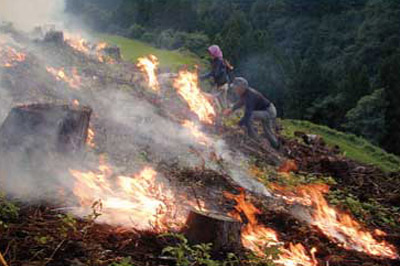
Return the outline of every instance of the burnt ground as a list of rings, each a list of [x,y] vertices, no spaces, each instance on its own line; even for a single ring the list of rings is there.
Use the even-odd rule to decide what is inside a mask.
[[[189,143],[183,151],[174,143],[161,148],[153,145],[151,135],[146,140],[142,135],[158,133],[143,131],[132,133],[132,127],[148,126],[166,120],[174,123],[194,117],[170,87],[170,81],[165,82],[162,98],[147,90],[134,65],[129,63],[103,64],[65,45],[52,43],[30,42],[24,39],[29,49],[23,50],[27,55],[26,60],[10,68],[2,68],[1,85],[8,93],[10,106],[20,103],[43,102],[57,102],[68,103],[77,98],[81,104],[90,106],[95,110],[91,122],[96,134],[96,149],[87,149],[84,161],[92,165],[99,154],[106,154],[109,160],[122,173],[129,173],[139,167],[150,163],[182,192],[182,201],[189,197],[205,201],[210,209],[226,212],[230,211],[235,203],[224,198],[223,191],[238,193],[238,185],[234,183],[223,166],[224,162],[218,157],[210,159],[204,155],[203,148]],[[56,203],[42,202],[19,202],[20,211],[17,218],[6,221],[7,226],[0,229],[0,249],[10,265],[108,265],[130,256],[135,265],[175,265],[174,259],[161,255],[162,248],[174,244],[173,240],[148,232],[138,232],[133,229],[97,224],[92,216],[76,219],[60,211],[67,201],[62,198]],[[400,173],[385,173],[379,169],[352,161],[340,156],[337,150],[318,144],[307,145],[299,139],[283,140],[282,153],[277,153],[266,145],[260,145],[249,139],[238,129],[219,124],[218,128],[210,127],[203,129],[212,135],[224,139],[231,150],[239,151],[253,160],[257,167],[275,168],[289,158],[295,161],[298,167],[295,172],[303,175],[330,176],[337,182],[330,189],[351,193],[363,202],[374,197],[383,207],[399,206]],[[398,265],[398,261],[382,260],[368,256],[362,253],[344,250],[331,242],[317,230],[298,221],[266,199],[248,191],[249,200],[262,210],[259,220],[279,232],[281,239],[286,242],[301,243],[309,249],[316,246],[318,250],[316,255],[321,265],[380,265]],[[116,111],[109,103],[118,100],[120,92],[136,100],[126,105],[143,106],[152,106],[153,115],[133,119],[128,116],[121,120],[110,115]],[[65,83],[56,80],[45,69],[45,65],[65,68],[66,72],[73,66],[77,68],[82,80],[81,89],[73,90]],[[375,213],[364,222],[372,228],[379,228],[389,233],[387,240],[400,248],[400,229],[396,226],[385,225],[373,222],[378,219],[379,213]],[[271,181],[278,179],[276,172],[272,171]],[[188,157],[188,163],[182,163],[181,155]]]

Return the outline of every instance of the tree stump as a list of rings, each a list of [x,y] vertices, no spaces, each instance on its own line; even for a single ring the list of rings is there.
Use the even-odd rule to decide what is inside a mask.
[[[229,252],[234,252],[241,249],[241,223],[229,217],[214,213],[202,213],[192,210],[189,215],[186,224],[186,228],[183,233],[191,244],[212,243],[212,253],[217,254]]]
[[[71,165],[70,162],[81,160],[79,152],[86,142],[89,121],[92,110],[88,107],[47,104],[32,104],[12,108],[6,119],[0,128],[0,189],[10,195],[28,199],[44,199],[47,195],[53,200],[59,196],[54,194],[68,169]]]
[[[110,46],[105,48],[104,49],[104,53],[114,59],[118,61],[122,60],[120,48],[115,46]]]
[[[45,42],[49,42],[61,45],[64,44],[64,33],[61,31],[50,31],[46,33],[43,40]]]
[[[90,118],[92,111],[90,107],[64,105],[44,104],[33,104],[14,107],[11,111],[0,128],[0,150],[5,151],[18,150],[26,152],[32,151],[53,152],[66,153],[76,151],[82,148],[86,141]]]

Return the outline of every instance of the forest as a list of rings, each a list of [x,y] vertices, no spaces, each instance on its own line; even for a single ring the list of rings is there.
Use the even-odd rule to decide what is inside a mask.
[[[280,117],[307,120],[361,136],[395,154],[400,154],[400,122],[398,118],[400,114],[400,34],[400,2],[396,0],[138,0],[67,0],[67,11],[94,31],[115,34],[147,42],[161,48],[173,50],[187,50],[201,57],[206,57],[206,48],[213,43],[221,46],[225,56],[235,67],[235,75],[247,77],[251,86],[261,91],[278,106]]]

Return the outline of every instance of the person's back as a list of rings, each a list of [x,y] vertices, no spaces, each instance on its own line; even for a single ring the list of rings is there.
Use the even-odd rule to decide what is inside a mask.
[[[211,74],[214,80],[215,84],[219,87],[224,85],[228,82],[227,69],[223,60],[223,59],[217,57],[213,59],[212,64],[212,69]]]
[[[276,109],[273,103],[266,98],[263,94],[254,89],[249,87],[247,80],[243,78],[239,77],[234,79],[232,86],[234,88],[235,92],[241,99],[230,109],[224,111],[224,115],[228,115],[241,107],[245,107],[245,113],[239,123],[240,126],[244,126],[247,128],[249,136],[253,138],[257,138],[257,134],[255,130],[252,125],[252,119],[261,120],[265,135],[268,139],[271,145],[275,148],[279,148],[279,141],[274,132],[275,128],[276,118],[277,114]]]
[[[252,110],[256,111],[260,110],[264,110],[268,108],[270,106],[271,102],[262,94],[258,91],[250,87],[249,87],[245,94],[242,96],[246,98],[245,104],[247,110],[247,106],[250,105],[252,106]]]

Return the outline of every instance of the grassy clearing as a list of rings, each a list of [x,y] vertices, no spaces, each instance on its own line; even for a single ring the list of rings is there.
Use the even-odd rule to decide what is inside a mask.
[[[99,40],[104,41],[110,44],[116,45],[120,47],[122,56],[126,60],[135,62],[138,58],[145,55],[152,54],[159,58],[161,68],[167,68],[175,70],[185,65],[192,66],[201,63],[199,59],[193,55],[183,53],[179,51],[171,51],[160,49],[155,48],[150,45],[143,42],[134,40],[119,36],[103,34],[96,34],[96,36]]]
[[[325,126],[317,125],[307,121],[289,120],[282,120],[283,130],[282,135],[293,139],[295,131],[300,131],[311,134],[316,134],[322,136],[328,145],[338,145],[348,158],[364,163],[374,165],[387,172],[400,170],[400,158],[392,154],[390,154],[378,147],[373,145],[364,139],[363,139],[352,134],[348,134],[331,129]]]

